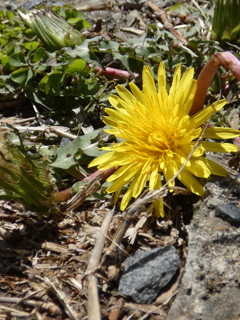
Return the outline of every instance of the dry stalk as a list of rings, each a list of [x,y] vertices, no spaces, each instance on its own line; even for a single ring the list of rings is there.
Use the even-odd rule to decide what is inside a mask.
[[[66,297],[64,293],[58,288],[55,285],[49,278],[45,277],[43,279],[45,282],[52,290],[56,295],[59,301],[64,308],[64,309],[68,316],[70,320],[78,320],[78,318],[77,316],[71,307],[68,303],[66,299]]]
[[[151,9],[157,13],[157,14],[161,19],[163,23],[165,29],[166,29],[172,33],[178,40],[184,43],[187,43],[186,39],[176,30],[175,30],[173,26],[168,20],[167,15],[165,11],[161,9],[152,2],[150,1],[146,3]]]
[[[16,304],[23,305],[30,307],[36,308],[40,310],[49,312],[50,313],[55,316],[63,315],[63,313],[60,308],[53,303],[51,302],[45,302],[33,300],[25,300],[25,297],[24,299],[13,297],[0,297],[0,303]],[[38,291],[42,291],[44,289],[42,289]]]
[[[101,179],[101,175],[98,176],[91,181],[89,183],[87,186],[82,186],[77,194],[72,197],[67,203],[62,210],[65,214],[66,213],[73,211],[78,208],[81,204],[85,202],[86,199],[98,190],[101,185],[100,181]]]
[[[88,288],[88,320],[101,320],[100,306],[99,304],[98,291],[97,287],[98,283],[97,277],[93,273],[97,268],[99,264],[104,246],[106,236],[105,236],[108,232],[115,208],[113,210],[109,210],[105,216],[100,230],[97,232],[95,245],[86,270],[85,276],[87,276]]]
[[[90,11],[103,10],[112,9],[112,7],[113,5],[111,1],[107,2],[103,2],[98,4],[94,3],[94,5],[88,5],[76,7],[77,10],[80,11],[86,12]]]

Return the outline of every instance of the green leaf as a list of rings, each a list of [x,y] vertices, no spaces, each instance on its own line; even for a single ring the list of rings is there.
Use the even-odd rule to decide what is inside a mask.
[[[7,56],[3,56],[1,59],[1,60],[3,67],[4,67],[9,70],[11,71],[15,70],[15,67],[11,66],[9,63],[9,57]]]
[[[87,28],[91,27],[91,24],[86,20],[81,17],[76,17],[78,18],[70,18],[68,19],[68,23],[71,25],[75,25],[76,29],[78,30],[82,30],[83,28]]]
[[[41,60],[41,59],[45,59],[47,57],[46,50],[45,48],[41,47],[37,49],[34,54],[32,60],[33,63],[35,63]]]
[[[86,62],[84,60],[80,59],[76,59],[71,63],[70,63],[65,71],[65,72],[72,73],[81,73],[86,67]]]
[[[21,52],[17,53],[14,53],[10,55],[9,60],[9,64],[12,66],[16,67],[20,67],[27,66],[27,65],[24,54]]]
[[[38,47],[40,44],[40,42],[36,41],[32,41],[24,43],[24,47],[30,51],[35,51]]]
[[[80,191],[81,189],[82,188],[89,184],[89,182],[87,181],[80,181],[76,183],[72,186],[71,191],[70,191],[72,195],[74,195]]]
[[[16,70],[12,72],[11,77],[12,80],[17,83],[21,85],[26,85],[29,80],[34,77],[34,72],[29,68],[23,68]]]
[[[99,60],[95,54],[94,50],[97,51],[98,51],[95,47],[94,49],[94,45],[97,45],[102,39],[101,35],[93,39],[87,39],[80,45],[75,47],[74,49],[70,48],[63,48],[64,52],[66,52],[70,57],[75,58],[79,57],[86,61],[88,63],[98,66],[102,68],[102,66]]]
[[[105,152],[98,150],[98,143],[91,144],[91,140],[97,136],[101,130],[100,129],[92,132],[83,136],[77,138],[73,141],[67,145],[61,147],[57,150],[55,158],[51,165],[56,168],[60,168],[66,170],[73,166],[78,164],[77,157],[80,161],[82,165],[81,158],[84,155],[82,159],[83,162],[86,163],[86,156],[95,157]],[[87,162],[88,164],[92,158],[89,158]]]
[[[49,75],[49,86],[51,87],[51,91],[55,94],[60,94],[60,89],[63,82],[64,76],[65,75],[57,71],[55,71]]]
[[[52,166],[56,168],[67,169],[68,169],[72,166],[76,165],[75,155],[81,148],[80,146],[82,141],[81,137],[78,137],[72,142],[65,146],[60,147],[57,151],[56,154],[55,158],[51,165]]]
[[[38,88],[43,91],[47,94],[49,94],[51,92],[51,88],[49,84],[49,76],[47,75],[45,75],[41,80],[39,83]]]

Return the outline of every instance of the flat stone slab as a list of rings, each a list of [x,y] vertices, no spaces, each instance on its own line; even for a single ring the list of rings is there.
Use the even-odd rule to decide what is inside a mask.
[[[240,284],[240,232],[239,228],[233,227],[227,222],[216,217],[206,216],[208,210],[206,206],[196,214],[192,222],[188,227],[189,242],[188,253],[184,275],[176,298],[169,312],[167,320],[235,320],[240,319]]]

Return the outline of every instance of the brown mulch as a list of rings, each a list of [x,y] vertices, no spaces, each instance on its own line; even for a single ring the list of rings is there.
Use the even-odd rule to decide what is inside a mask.
[[[99,300],[102,319],[128,319],[129,315],[133,319],[139,319],[144,316],[149,315],[144,319],[166,319],[167,312],[171,299],[176,292],[180,277],[175,278],[173,283],[158,298],[153,305],[138,305],[126,300],[117,291],[117,284],[122,268],[121,264],[124,258],[139,248],[152,248],[167,245],[176,245],[180,253],[185,245],[184,239],[179,236],[179,230],[173,227],[171,221],[156,222],[149,209],[139,215],[138,225],[132,224],[128,230],[128,237],[123,240],[121,246],[114,246],[114,238],[124,219],[123,214],[111,207],[109,209],[104,202],[95,203],[87,202],[78,210],[67,215],[56,215],[50,220],[39,220],[34,213],[24,211],[22,207],[13,203],[2,202],[0,234],[0,272],[1,276],[0,285],[0,319],[16,319],[24,317],[28,319],[87,319],[98,319],[93,314],[91,318],[89,313],[94,312],[98,313],[98,305],[97,300]],[[98,287],[98,292],[93,291]]]

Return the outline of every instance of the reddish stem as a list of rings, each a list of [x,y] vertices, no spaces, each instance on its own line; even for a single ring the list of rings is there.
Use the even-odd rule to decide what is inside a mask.
[[[94,69],[95,71],[100,73],[100,74],[110,78],[115,78],[120,79],[124,77],[125,78],[132,78],[132,75],[135,77],[137,77],[140,75],[136,73],[134,73],[130,74],[129,72],[119,69],[108,67],[107,67],[104,69],[101,68],[97,66],[94,66]],[[93,65],[89,64],[89,67],[93,67]]]
[[[90,182],[91,181],[95,178],[102,174],[100,181],[100,183],[102,183],[111,175],[118,169],[116,168],[109,168],[111,169],[103,170],[98,170],[94,172],[87,177],[82,180],[82,181],[86,181]],[[69,188],[62,191],[56,192],[54,196],[54,201],[55,203],[59,203],[64,202],[72,198],[71,189],[72,187]]]
[[[232,73],[240,81],[240,62],[232,53],[228,52],[221,53],[215,53],[209,61],[203,68],[199,75],[197,84],[197,88],[192,107],[189,115],[193,115],[198,112],[203,108],[205,98],[209,87],[218,68],[222,66],[228,71]]]

